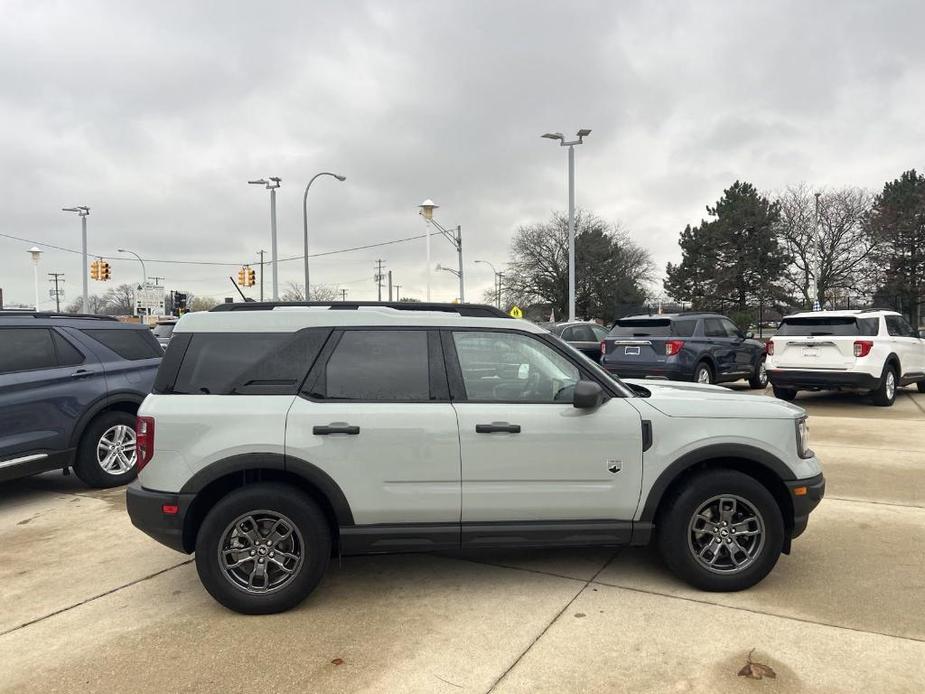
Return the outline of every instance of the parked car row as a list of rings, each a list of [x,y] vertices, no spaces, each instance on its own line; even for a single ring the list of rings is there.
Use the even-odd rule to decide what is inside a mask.
[[[612,373],[623,378],[656,378],[703,383],[721,383],[746,379],[752,388],[763,389],[771,382],[776,397],[792,401],[800,390],[854,390],[872,394],[875,405],[892,406],[898,387],[914,384],[925,393],[925,334],[913,328],[899,313],[883,309],[862,310],[806,312],[785,317],[770,340],[763,342],[739,330],[731,320],[719,314],[694,312],[632,316],[617,320],[596,349],[586,339],[605,330],[595,323],[563,323],[550,327],[551,331]]]

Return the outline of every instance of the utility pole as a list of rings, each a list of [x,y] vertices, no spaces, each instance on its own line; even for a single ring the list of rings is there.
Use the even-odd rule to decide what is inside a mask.
[[[154,281],[154,286],[160,286],[158,281],[166,279],[166,277],[151,276],[153,277],[149,278]]]
[[[60,312],[60,303],[59,282],[64,283],[64,273],[48,273],[49,277],[52,277],[49,281],[54,283],[54,287],[56,306],[56,312]]]
[[[382,292],[383,282],[384,276],[382,271],[383,269],[383,260],[381,259],[376,260],[377,266],[377,271],[374,277],[374,281],[376,282],[378,291],[378,301],[382,302]]]
[[[393,302],[393,285],[392,272],[390,269],[388,272],[388,292],[389,302]]]
[[[272,287],[272,291],[273,301],[279,301],[278,268],[277,220],[276,203],[276,190],[281,186],[281,178],[277,177],[269,177],[260,179],[248,181],[249,184],[264,185],[266,189],[270,191],[271,253]],[[306,287],[306,295],[308,292],[308,287]]]
[[[264,300],[264,254],[267,252],[264,250],[259,250],[258,253],[260,257],[260,301],[263,302]]]
[[[346,298],[348,290],[343,288],[339,291],[341,291],[342,299],[342,301],[346,301]]]
[[[78,214],[81,220],[82,250],[82,287],[83,311],[88,314],[88,284],[89,280],[88,275],[87,226],[87,217],[90,213],[90,208],[82,205],[70,208],[62,208],[62,211],[74,212]]]
[[[813,306],[814,311],[821,310],[821,297],[819,295],[819,285],[821,270],[821,248],[819,223],[820,193],[814,193],[815,199],[815,216],[813,240],[813,249],[812,262],[814,275],[812,284]],[[817,262],[817,253],[819,256]]]
[[[396,284],[395,287],[395,300],[397,303],[400,299],[399,295],[399,291],[401,286]]]

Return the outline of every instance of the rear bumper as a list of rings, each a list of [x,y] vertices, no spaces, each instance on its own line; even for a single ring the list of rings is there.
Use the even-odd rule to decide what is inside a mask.
[[[184,520],[194,495],[168,493],[144,489],[137,479],[126,488],[126,507],[133,525],[164,545],[179,552],[190,553],[185,547],[183,534]],[[164,506],[177,506],[177,514],[168,514],[163,511]]]
[[[625,366],[619,363],[603,363],[602,367],[609,372],[622,378],[641,379],[648,377],[664,378],[671,380],[692,380],[693,374],[679,366],[660,364],[645,365],[635,364]]]
[[[798,537],[806,530],[810,513],[816,508],[824,496],[825,492],[825,477],[821,474],[812,478],[785,482],[791,492],[794,511],[792,539]],[[805,488],[805,493],[801,494],[795,493],[801,488]]]
[[[880,377],[863,372],[850,371],[839,371],[835,372],[823,371],[780,369],[768,369],[767,374],[772,385],[783,387],[818,389],[854,388],[863,389],[876,389],[880,384]]]

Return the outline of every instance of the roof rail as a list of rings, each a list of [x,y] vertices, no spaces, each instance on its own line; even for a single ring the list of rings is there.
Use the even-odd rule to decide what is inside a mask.
[[[22,311],[13,309],[0,309],[0,317],[5,316],[28,317],[43,319],[47,318],[56,319],[64,318],[69,319],[83,319],[111,321],[118,321],[116,317],[105,315],[69,313],[51,312],[39,312],[27,310]]]
[[[467,317],[511,318],[508,314],[495,307],[483,304],[463,304],[441,303],[356,301],[338,302],[310,301],[306,302],[267,302],[225,303],[219,304],[212,308],[209,312],[249,311],[268,311],[280,307],[322,307],[331,310],[356,310],[361,307],[384,307],[407,311],[423,311],[453,313]]]
[[[879,311],[888,312],[899,313],[896,309],[892,308],[876,307],[866,308],[859,311],[860,313],[875,312]]]

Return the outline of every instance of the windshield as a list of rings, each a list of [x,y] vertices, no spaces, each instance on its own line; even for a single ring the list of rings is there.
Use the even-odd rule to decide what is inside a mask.
[[[175,323],[162,323],[156,325],[153,329],[153,333],[155,337],[160,338],[169,338],[171,335],[175,326]]]
[[[616,322],[608,335],[612,337],[662,337],[671,335],[671,322],[667,319],[624,319]]]
[[[878,334],[879,318],[825,317],[815,317],[785,318],[779,327],[776,335],[781,336],[874,336]]]

